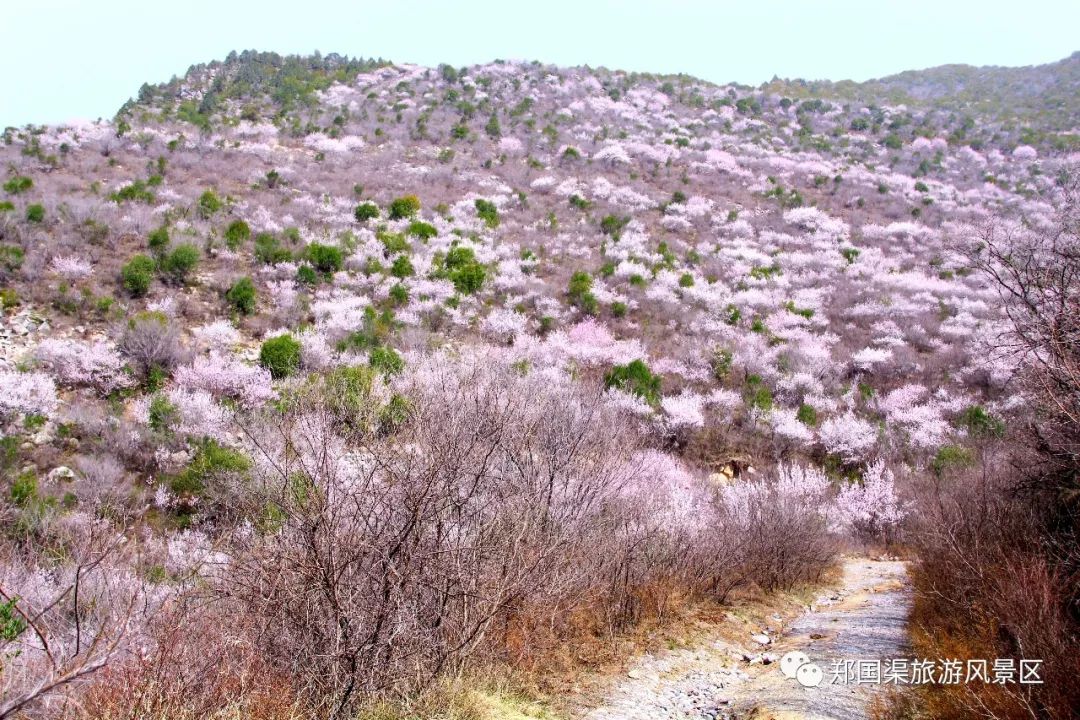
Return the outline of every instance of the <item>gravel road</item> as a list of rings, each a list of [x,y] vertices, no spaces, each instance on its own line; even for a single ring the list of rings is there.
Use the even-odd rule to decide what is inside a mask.
[[[849,558],[844,561],[841,587],[818,597],[807,611],[786,625],[782,634],[770,636],[766,633],[750,635],[742,645],[717,638],[696,647],[644,656],[634,663],[623,682],[612,688],[602,705],[586,713],[583,720],[798,720],[865,720],[868,701],[882,686],[833,681],[837,661],[878,660],[905,656],[906,623],[911,604],[911,594],[904,562]],[[808,688],[781,673],[779,659],[791,651],[803,651],[822,671],[821,685]]]

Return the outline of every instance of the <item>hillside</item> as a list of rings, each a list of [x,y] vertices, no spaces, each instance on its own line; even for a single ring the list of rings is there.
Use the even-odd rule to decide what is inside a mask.
[[[761,87],[766,92],[798,98],[818,98],[865,104],[901,104],[942,115],[979,120],[982,127],[981,140],[990,142],[1010,135],[1026,143],[1043,143],[1063,149],[1077,147],[1076,131],[1080,90],[1080,51],[1060,61],[1040,66],[1018,67],[977,67],[965,65],[949,65],[898,74],[861,83],[793,80],[775,80]],[[955,140],[973,140],[956,135]]]
[[[138,702],[165,717],[347,717],[481,667],[551,674],[593,662],[565,649],[599,645],[698,605],[817,582],[849,543],[929,545],[944,535],[924,525],[948,504],[934,493],[988,476],[1007,431],[1027,426],[1031,402],[1014,380],[1025,359],[998,340],[1010,327],[1001,295],[984,272],[996,242],[1045,259],[1074,189],[1077,56],[1044,68],[937,68],[861,84],[776,82],[759,89],[667,76],[523,63],[431,68],[330,55],[299,58],[247,51],[142,90],[110,122],[4,131],[0,204],[0,419],[4,420],[0,647],[5,659],[0,712],[70,696],[57,714],[82,717],[138,716]]]

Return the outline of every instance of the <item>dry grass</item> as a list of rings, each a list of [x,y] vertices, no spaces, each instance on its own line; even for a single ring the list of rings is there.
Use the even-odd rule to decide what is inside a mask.
[[[734,591],[725,604],[698,600],[675,604],[664,620],[644,622],[630,630],[613,637],[584,635],[553,650],[534,668],[527,672],[517,671],[518,684],[533,697],[545,698],[561,715],[570,716],[577,710],[595,705],[603,696],[613,681],[624,676],[627,668],[634,659],[644,654],[695,646],[718,640],[743,645],[750,634],[768,626],[781,628],[804,612],[812,600],[825,588],[837,587],[840,583],[840,563],[823,571],[821,583],[803,584],[789,590],[766,593],[752,586]]]
[[[1068,562],[1053,558],[1061,526],[1048,523],[1047,512],[1053,498],[1047,494],[1027,495],[1014,492],[1002,479],[971,473],[953,477],[926,502],[914,540],[918,558],[912,567],[915,602],[911,619],[912,650],[914,657],[993,660],[997,658],[1042,659],[1042,684],[969,684],[920,686],[912,696],[880,708],[881,718],[931,717],[944,720],[1044,718],[1055,720],[1077,717],[1080,712],[1080,659],[1076,654],[1077,624],[1069,609],[1076,592],[1076,579],[1067,575]]]

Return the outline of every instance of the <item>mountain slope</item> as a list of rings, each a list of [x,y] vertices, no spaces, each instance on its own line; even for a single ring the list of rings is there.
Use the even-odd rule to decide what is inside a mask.
[[[1080,51],[1065,59],[1044,65],[1023,67],[977,67],[966,65],[947,65],[921,70],[915,70],[859,83],[849,81],[831,82],[827,81],[775,80],[762,86],[769,92],[800,98],[805,97],[831,99],[866,104],[900,104],[952,113],[993,122],[1003,127],[1018,126],[1028,129],[1027,142],[1036,142],[1049,136],[1060,144],[1074,142],[1064,138],[1052,138],[1056,133],[1069,133],[1075,137],[1080,116]]]
[[[1022,359],[987,346],[1004,328],[1002,298],[976,269],[990,239],[1040,258],[1072,190],[1076,157],[995,118],[911,105],[804,97],[686,78],[516,62],[433,68],[330,56],[285,58],[249,51],[145,89],[110,122],[6,130],[0,148],[0,472],[0,618],[1,704],[54,687],[74,717],[224,717],[350,717],[376,702],[410,697],[481,667],[498,675],[591,665],[589,650],[691,608],[818,581],[847,542],[888,542],[940,507],[929,493],[988,467],[1007,428],[1024,427],[1030,406],[1012,382]],[[42,658],[42,627],[59,659]]]

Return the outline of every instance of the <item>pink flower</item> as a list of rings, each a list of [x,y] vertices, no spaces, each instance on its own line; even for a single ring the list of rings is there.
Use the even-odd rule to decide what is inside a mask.
[[[611,165],[620,164],[630,165],[632,161],[626,150],[620,145],[616,143],[610,143],[593,155],[595,161],[607,163]]]
[[[1012,155],[1014,159],[1022,161],[1032,161],[1038,158],[1038,153],[1036,149],[1027,145],[1020,145],[1014,149]]]
[[[840,456],[845,462],[854,463],[864,460],[877,443],[877,428],[872,424],[857,417],[849,411],[846,415],[830,417],[823,422],[819,431],[819,437],[828,452]]]
[[[55,384],[47,374],[40,372],[31,372],[27,373],[0,371],[0,415],[18,412],[50,416],[55,412],[58,402]]]
[[[92,274],[93,269],[91,263],[74,256],[56,256],[52,260],[49,266],[49,270],[57,274],[70,281],[87,277]]]
[[[169,401],[178,409],[179,421],[176,430],[178,434],[196,438],[209,437],[225,443],[230,439],[228,433],[232,418],[231,414],[227,409],[215,402],[213,397],[207,392],[200,390],[189,390],[182,388],[172,388],[166,394]]]
[[[517,336],[525,333],[527,320],[526,316],[512,310],[497,308],[490,313],[481,323],[481,330],[484,334],[501,343],[512,343]]]
[[[103,393],[107,394],[118,388],[131,386],[134,381],[132,377],[127,371],[123,360],[118,351],[109,344],[104,342],[86,343],[74,340],[50,338],[42,341],[35,350],[35,357],[44,366],[62,383],[70,385],[87,385],[95,387]]]
[[[856,353],[852,357],[852,362],[855,367],[860,369],[867,370],[886,362],[892,358],[892,354],[891,350],[868,347]]]
[[[578,323],[567,332],[560,331],[552,334],[546,344],[557,353],[587,365],[596,365],[608,363],[621,364],[646,357],[644,349],[639,340],[616,340],[605,326],[591,318]]]
[[[174,376],[178,386],[191,390],[203,390],[219,398],[226,397],[238,400],[248,407],[257,407],[274,397],[271,374],[265,368],[248,365],[212,352],[208,357],[196,357],[192,365],[177,368]]]
[[[704,417],[701,410],[706,399],[695,393],[684,390],[680,395],[661,399],[661,405],[666,415],[666,424],[673,430],[699,428],[704,426]]]
[[[813,431],[805,424],[798,419],[796,410],[787,408],[774,408],[769,415],[769,422],[777,436],[803,445],[811,443],[814,438]]]
[[[241,338],[239,331],[228,321],[223,319],[193,329],[192,334],[204,345],[215,351],[225,350],[239,342]]]
[[[839,523],[843,527],[853,532],[872,535],[880,533],[894,527],[902,521],[907,514],[907,506],[896,495],[893,473],[885,467],[884,461],[879,460],[868,467],[864,475],[862,484],[853,483],[842,488],[835,498],[834,504],[839,514]]]

